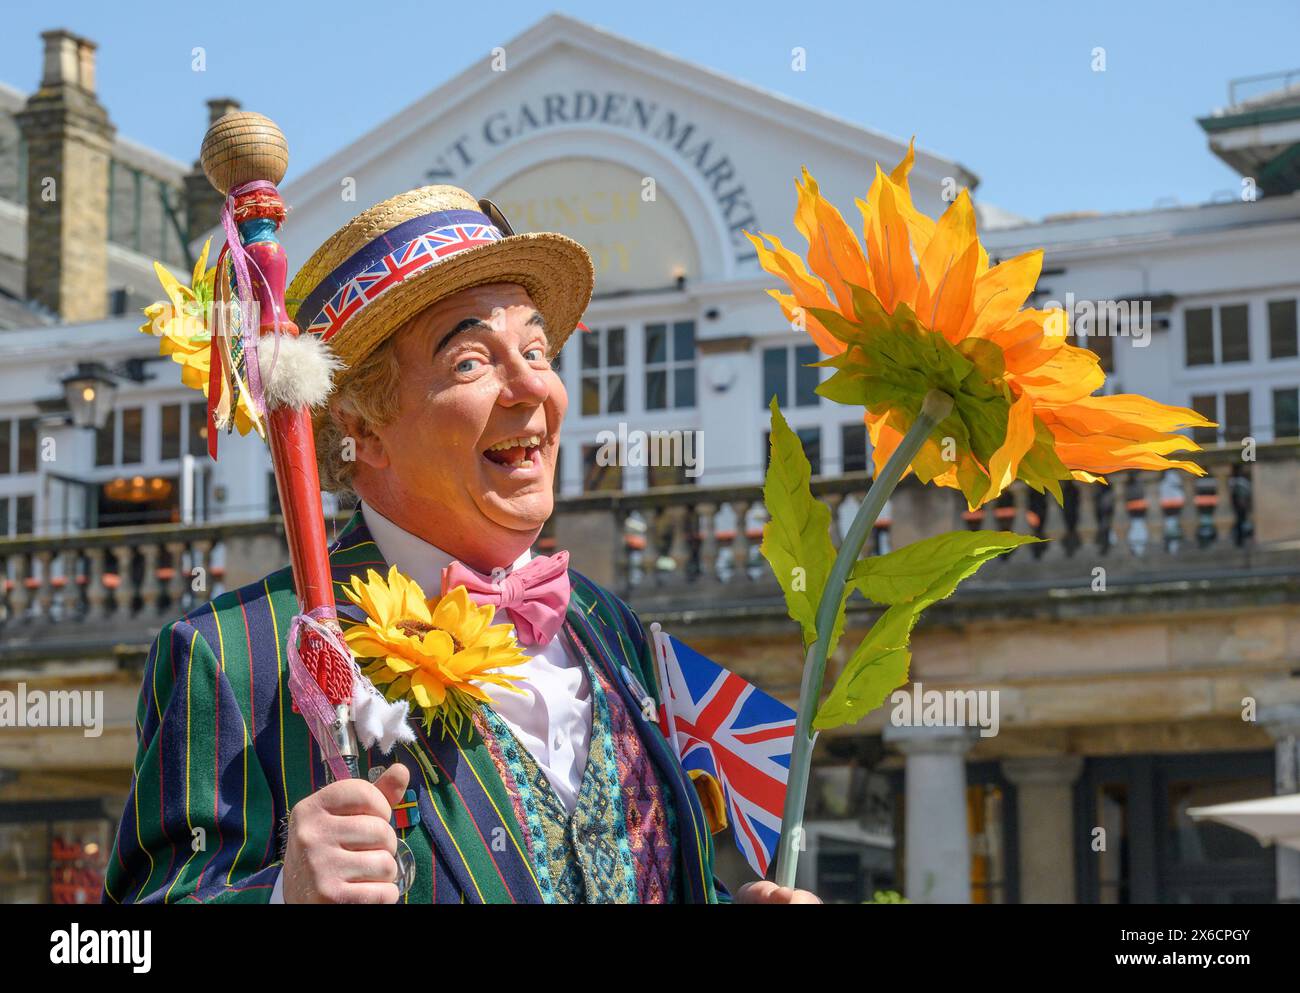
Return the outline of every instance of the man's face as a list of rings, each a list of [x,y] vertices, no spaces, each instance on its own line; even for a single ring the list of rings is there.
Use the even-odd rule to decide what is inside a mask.
[[[502,531],[529,532],[528,542],[551,514],[560,428],[567,406],[567,394],[558,374],[550,367],[546,331],[541,316],[526,291],[516,284],[498,283],[468,289],[435,303],[399,333],[395,346],[400,367],[398,416],[393,422],[374,431],[383,448],[378,482],[388,491],[376,508],[390,516],[397,505],[420,520],[397,520],[400,525],[445,546],[463,544],[447,537],[482,533],[486,541],[504,536]]]

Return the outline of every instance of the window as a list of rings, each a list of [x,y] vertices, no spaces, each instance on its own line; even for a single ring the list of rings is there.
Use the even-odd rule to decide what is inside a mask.
[[[698,477],[702,459],[701,434],[689,429],[674,430],[653,430],[646,433],[645,460],[648,488],[675,486],[692,485]],[[637,459],[634,449],[628,453],[629,459]]]
[[[104,814],[104,797],[95,796],[84,799],[44,801],[16,800],[0,804],[0,904],[86,904],[100,899],[108,856],[112,849],[115,826]]]
[[[646,410],[692,408],[696,405],[695,356],[695,321],[687,320],[669,324],[661,323],[646,324],[645,332],[646,396]]]
[[[95,460],[95,466],[112,466],[115,461],[115,450],[114,441],[118,412],[112,411],[101,428],[96,429]]]
[[[868,464],[866,427],[863,422],[841,426],[842,474],[866,472]]]
[[[817,476],[822,473],[821,460],[821,429],[817,427],[795,429],[795,433],[799,439],[805,454],[809,461],[812,475]],[[770,464],[771,448],[771,437],[770,432],[764,432],[765,471]]]
[[[585,416],[624,412],[626,408],[625,383],[626,354],[625,349],[625,329],[621,327],[604,329],[593,329],[581,338],[581,413]]]
[[[188,453],[193,456],[199,457],[207,454],[207,403],[201,401],[188,404]]]
[[[181,452],[181,404],[166,404],[161,407],[161,432],[160,459],[165,461],[179,459]]]
[[[1294,387],[1272,390],[1273,417],[1273,433],[1275,438],[1294,438],[1300,435],[1300,389]]]
[[[820,382],[820,369],[810,366],[821,358],[816,345],[799,345],[763,349],[763,392],[760,399],[762,407],[766,408],[774,394],[782,408],[789,406],[789,397],[794,396],[793,406],[817,406],[821,400],[815,391]]]
[[[1187,309],[1184,315],[1185,325],[1186,351],[1185,364],[1189,366],[1214,364],[1214,353],[1212,319],[1212,308]]]
[[[35,472],[37,468],[37,452],[39,432],[38,422],[36,418],[25,418],[17,421],[18,441],[17,448],[18,456],[17,473],[23,473]]]
[[[760,400],[762,407],[767,408],[774,397],[781,408],[788,408],[788,350],[783,348],[769,348],[763,350],[762,356],[763,370],[763,391]]]
[[[121,464],[134,464],[142,461],[143,441],[143,408],[124,408],[120,412],[122,436]]]
[[[1250,362],[1249,325],[1249,309],[1246,303],[1218,306],[1217,311],[1218,345],[1217,361],[1224,363]],[[1210,365],[1216,362],[1215,341],[1215,309],[1210,307],[1187,309],[1184,314],[1185,328],[1185,362],[1186,366]]]
[[[31,535],[34,530],[34,498],[31,494],[16,497],[15,504],[15,535]]]
[[[1099,313],[1095,322],[1082,318],[1072,332],[1075,339],[1074,344],[1092,351],[1099,359],[1101,369],[1108,374],[1114,372],[1114,345],[1115,337],[1127,331],[1117,315],[1113,325],[1104,313]]]
[[[1248,323],[1248,308],[1246,303],[1219,307],[1220,343],[1220,361],[1224,363],[1241,362],[1248,362],[1250,358]]]
[[[582,450],[584,467],[583,492],[618,491],[623,488],[622,479],[621,452],[617,451],[616,446],[604,445],[585,445]]]
[[[1191,397],[1190,406],[1199,414],[1211,421],[1219,423],[1217,399],[1217,394],[1198,394]],[[1199,445],[1212,445],[1217,443],[1218,437],[1218,427],[1199,427],[1193,429],[1193,440]]]
[[[1270,347],[1270,359],[1297,357],[1298,352],[1297,313],[1297,301],[1293,299],[1269,301],[1267,305]]]
[[[39,421],[35,418],[22,418],[17,420],[9,419],[0,420],[0,475],[35,472],[37,468],[37,454],[39,442]]]
[[[1237,442],[1251,433],[1250,394],[1246,392],[1224,394],[1224,424],[1225,440],[1230,443]]]

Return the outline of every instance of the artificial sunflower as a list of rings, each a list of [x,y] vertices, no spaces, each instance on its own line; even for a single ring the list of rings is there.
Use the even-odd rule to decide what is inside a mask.
[[[390,701],[405,698],[421,710],[427,730],[438,717],[458,736],[462,722],[478,704],[489,701],[482,684],[508,686],[521,677],[501,670],[522,664],[528,659],[517,644],[512,624],[492,624],[495,607],[475,605],[462,585],[454,588],[444,596],[427,599],[420,585],[391,566],[386,578],[369,569],[365,581],[355,575],[343,592],[366,613],[366,621],[352,624],[343,635],[355,656],[371,661],[362,670]]]
[[[915,153],[911,145],[904,159],[887,177],[878,166],[866,201],[856,201],[864,219],[865,251],[837,208],[821,196],[816,182],[805,168],[799,190],[794,225],[809,242],[807,263],[773,236],[748,234],[764,270],[782,279],[792,292],[769,291],[791,321],[804,327],[837,371],[817,392],[836,401],[862,405],[879,472],[914,422],[927,391],[938,388],[954,399],[953,409],[922,446],[911,467],[922,481],[960,489],[972,510],[1002,494],[1016,478],[1061,500],[1060,480],[1104,481],[1104,474],[1125,469],[1181,469],[1203,476],[1197,463],[1167,458],[1170,453],[1200,448],[1177,430],[1213,424],[1191,409],[1167,406],[1138,395],[1093,396],[1105,379],[1096,354],[1069,344],[1066,312],[1023,307],[1040,275],[1043,252],[1036,249],[993,266],[978,238],[973,204],[964,189],[936,223],[913,205],[908,180]]]
[[[181,366],[182,385],[201,391],[206,399],[209,394],[210,360],[213,335],[207,323],[214,297],[217,269],[205,269],[210,247],[210,238],[204,245],[195,265],[190,286],[183,285],[160,263],[154,262],[155,271],[167,296],[167,300],[153,303],[143,309],[147,320],[139,329],[142,333],[159,336],[159,355],[168,355]],[[262,426],[251,406],[247,390],[241,390],[239,401],[234,411],[234,425],[242,436],[255,429],[261,434]]]

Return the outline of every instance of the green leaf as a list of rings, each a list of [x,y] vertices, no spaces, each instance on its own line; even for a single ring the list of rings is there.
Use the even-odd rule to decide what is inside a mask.
[[[769,517],[764,529],[761,549],[784,593],[789,614],[802,628],[805,648],[816,639],[816,613],[835,555],[830,536],[830,511],[827,505],[815,499],[810,490],[811,468],[797,435],[789,428],[774,397],[771,402],[771,459],[764,485],[764,498]],[[843,605],[836,629],[843,629]]]
[[[923,540],[883,556],[869,558],[856,564],[848,584],[874,601],[888,606],[853,654],[814,719],[813,728],[828,729],[855,722],[880,705],[889,693],[907,681],[910,658],[910,634],[924,608],[951,595],[959,584],[989,559],[1042,539],[1010,533],[957,531]]]
[[[1041,539],[1009,532],[955,531],[918,541],[882,556],[874,556],[857,562],[850,574],[848,582],[870,600],[888,606],[904,603],[934,593],[954,570],[959,572],[948,591],[939,593],[932,599],[940,599],[949,595],[958,583],[978,569],[988,559]]]

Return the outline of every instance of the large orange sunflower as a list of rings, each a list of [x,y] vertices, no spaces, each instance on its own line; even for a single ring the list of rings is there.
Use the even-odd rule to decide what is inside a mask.
[[[864,220],[865,250],[836,207],[823,198],[806,168],[799,183],[794,226],[808,241],[807,263],[772,234],[749,235],[764,269],[785,281],[791,292],[769,291],[792,322],[804,327],[837,371],[817,392],[839,402],[863,405],[878,472],[912,425],[928,390],[939,389],[954,398],[953,411],[929,437],[910,466],[922,481],[960,489],[972,509],[1000,496],[1016,478],[1061,500],[1060,480],[1104,481],[1104,474],[1125,469],[1181,469],[1202,476],[1197,463],[1167,458],[1172,452],[1200,450],[1177,430],[1213,424],[1190,409],[1168,406],[1138,395],[1094,396],[1105,380],[1096,354],[1068,343],[1068,317],[1063,311],[1024,308],[1041,271],[1043,251],[1032,251],[992,266],[978,238],[973,204],[964,189],[936,223],[913,205],[908,183],[915,151],[913,147],[888,177],[878,166],[866,201],[856,200]]]
[[[426,599],[420,585],[391,566],[386,578],[369,569],[365,581],[355,575],[343,593],[366,613],[366,621],[351,625],[343,636],[356,657],[371,660],[364,673],[392,700],[406,698],[423,712],[426,728],[439,716],[456,736],[463,720],[479,704],[491,699],[480,686],[487,684],[508,686],[520,677],[501,671],[528,661],[517,644],[512,624],[493,624],[494,606],[474,604],[463,585],[450,590],[445,596]]]

